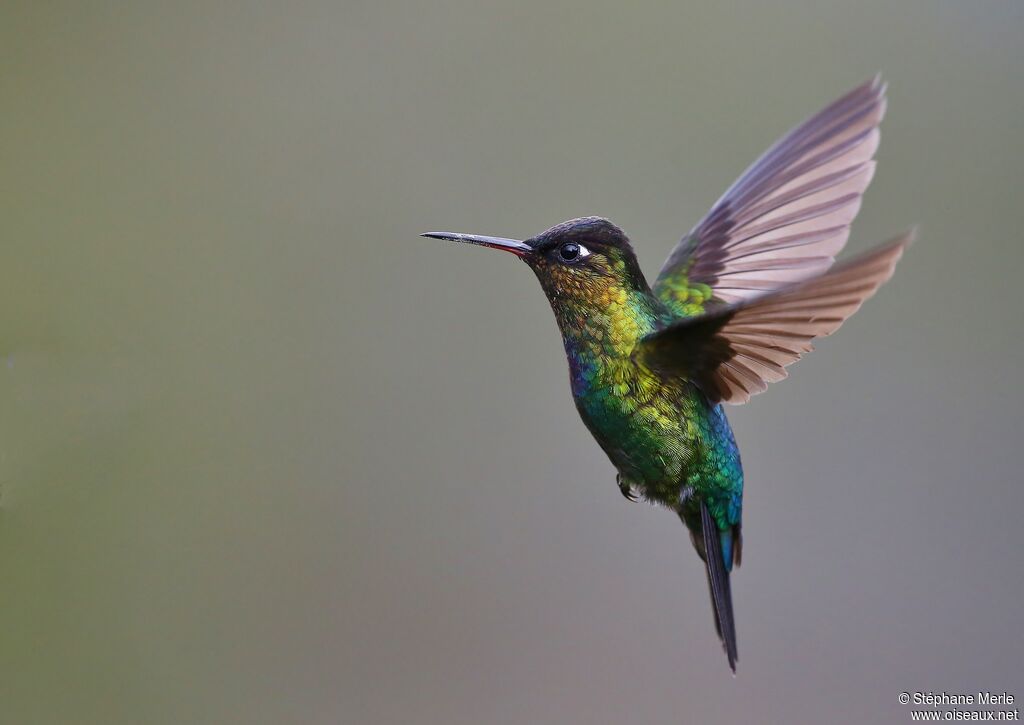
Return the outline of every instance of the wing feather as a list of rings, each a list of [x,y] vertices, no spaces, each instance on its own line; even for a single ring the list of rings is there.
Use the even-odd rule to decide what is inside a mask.
[[[911,231],[861,256],[839,264],[820,276],[751,300],[723,307],[704,315],[681,320],[643,339],[634,354],[643,364],[666,375],[681,376],[698,384],[713,402],[742,403],[788,375],[785,368],[813,349],[812,339],[830,335],[892,276],[896,264],[915,234]]]
[[[655,293],[668,307],[680,313],[689,296],[688,289],[697,284],[709,285],[717,301],[737,303],[824,273],[846,243],[851,223],[859,210],[862,196],[876,169],[873,158],[879,142],[878,126],[885,112],[885,87],[878,76],[844,96],[782,137],[729,188],[706,216],[674,249],[654,286]]]

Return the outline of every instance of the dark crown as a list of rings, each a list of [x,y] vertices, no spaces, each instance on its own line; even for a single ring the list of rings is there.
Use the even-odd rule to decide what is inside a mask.
[[[556,225],[527,241],[534,249],[540,249],[571,241],[593,245],[619,248],[632,251],[627,237],[621,229],[608,220],[600,217],[591,216],[569,220]]]

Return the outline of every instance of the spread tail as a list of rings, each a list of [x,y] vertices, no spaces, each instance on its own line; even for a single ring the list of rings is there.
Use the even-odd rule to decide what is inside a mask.
[[[722,536],[728,537],[728,546],[732,546],[732,532],[721,533],[705,502],[701,502],[701,520],[706,568],[715,620],[716,630],[723,644],[731,671],[736,672],[737,649],[730,583],[730,571],[723,553]]]

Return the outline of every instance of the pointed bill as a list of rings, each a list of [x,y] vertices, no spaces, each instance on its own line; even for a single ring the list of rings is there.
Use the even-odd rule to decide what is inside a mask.
[[[525,256],[533,250],[529,245],[519,240],[489,236],[465,234],[452,232],[426,232],[420,236],[431,238],[478,245],[510,252],[520,257]]]

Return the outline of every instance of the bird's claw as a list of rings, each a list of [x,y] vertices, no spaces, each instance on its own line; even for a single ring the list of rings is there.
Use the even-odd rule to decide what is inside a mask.
[[[616,480],[621,493],[629,502],[636,503],[639,499],[637,495],[633,493],[632,486],[627,482],[622,479],[622,477],[617,475]]]

